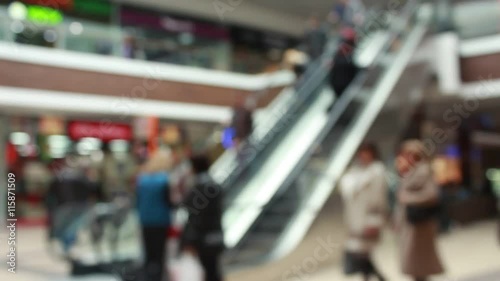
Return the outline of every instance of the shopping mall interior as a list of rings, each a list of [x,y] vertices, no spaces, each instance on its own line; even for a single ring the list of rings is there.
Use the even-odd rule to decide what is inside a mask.
[[[0,244],[1,280],[64,281],[82,280],[159,281],[396,280],[499,281],[500,273],[500,2],[496,0],[168,0],[0,0]]]

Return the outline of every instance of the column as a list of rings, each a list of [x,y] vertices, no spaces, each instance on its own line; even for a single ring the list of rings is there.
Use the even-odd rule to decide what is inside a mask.
[[[5,203],[6,203],[7,179],[6,174],[7,176],[6,149],[8,132],[6,118],[5,116],[0,115],[0,188],[0,206],[2,206],[0,209],[0,221],[1,219],[0,225],[2,232],[5,228],[7,207]]]

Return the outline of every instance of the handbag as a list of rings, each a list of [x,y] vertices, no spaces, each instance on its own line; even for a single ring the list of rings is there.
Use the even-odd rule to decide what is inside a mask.
[[[179,259],[171,262],[169,265],[169,273],[171,280],[176,281],[182,281],[186,280],[193,281],[203,281],[205,278],[205,274],[203,269],[197,257],[196,257],[191,254],[187,253],[183,253]]]
[[[436,205],[427,207],[417,206],[407,206],[406,209],[406,215],[407,221],[411,223],[412,224],[416,224],[428,221],[434,219],[438,217],[441,211],[441,206],[442,205],[438,204]]]
[[[364,230],[363,235],[362,234],[363,239],[375,241],[379,240],[381,235],[381,231],[380,228],[376,227],[369,227]]]

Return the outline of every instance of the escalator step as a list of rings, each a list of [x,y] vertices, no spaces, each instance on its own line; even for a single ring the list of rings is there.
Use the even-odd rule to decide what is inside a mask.
[[[283,230],[286,226],[284,222],[288,220],[288,217],[277,215],[271,215],[264,217],[261,221],[260,220],[255,228],[255,231],[262,232],[279,232]]]

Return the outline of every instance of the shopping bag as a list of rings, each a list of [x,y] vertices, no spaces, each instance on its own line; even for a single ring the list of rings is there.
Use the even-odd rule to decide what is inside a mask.
[[[183,253],[178,260],[173,261],[169,266],[169,271],[171,278],[171,280],[176,281],[204,281],[204,272],[202,267],[199,262],[198,258],[188,253]]]

